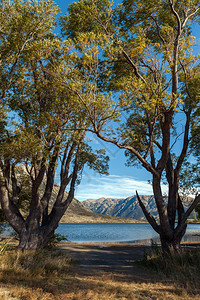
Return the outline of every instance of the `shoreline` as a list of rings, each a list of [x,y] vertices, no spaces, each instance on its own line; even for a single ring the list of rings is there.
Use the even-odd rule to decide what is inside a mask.
[[[159,236],[156,237],[154,237],[146,239],[142,239],[123,241],[79,241],[81,242],[66,240],[65,242],[64,240],[58,243],[58,245],[64,244],[65,245],[73,245],[71,244],[78,245],[116,245],[123,246],[127,245],[138,246],[150,246],[153,244],[160,246],[160,241]],[[200,245],[200,232],[189,232],[191,233],[186,233],[183,237],[181,243],[181,245],[185,245],[192,244]],[[12,236],[6,235],[0,235],[1,240],[2,239],[12,239]]]
[[[118,246],[140,246],[142,247],[147,246],[147,247],[152,245],[153,244],[160,246],[161,244],[158,236],[155,238],[149,239],[145,239],[129,241],[103,241],[95,242],[97,241],[91,242],[93,241],[81,242],[77,242],[65,241],[67,242],[62,241],[59,245],[63,245],[90,246],[103,246],[107,247],[115,245]],[[191,245],[195,246],[200,246],[200,235],[194,234],[190,233],[192,234],[186,234],[183,238],[182,242],[181,243],[182,246],[186,246]]]
[[[87,245],[100,246],[104,245],[105,246],[111,245],[126,246],[143,246],[160,245],[160,239],[158,235],[150,238],[145,239],[139,238],[132,240],[108,240],[106,241],[102,239],[102,240],[97,241],[83,240],[78,241],[63,240],[57,244],[59,245],[81,245],[85,246]],[[200,230],[194,230],[194,229],[191,231],[186,233],[183,237],[181,243],[181,245],[188,245],[199,246],[200,244]],[[5,232],[2,232],[2,235],[0,235],[1,240],[2,239],[12,239],[12,236]],[[67,223],[62,223],[65,224]],[[117,239],[117,235],[116,238]]]

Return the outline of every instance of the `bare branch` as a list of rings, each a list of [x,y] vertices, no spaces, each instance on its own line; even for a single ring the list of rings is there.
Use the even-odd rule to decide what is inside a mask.
[[[200,194],[198,195],[197,195],[192,203],[183,216],[181,221],[180,224],[179,223],[176,229],[175,228],[175,232],[174,236],[177,237],[181,231],[182,231],[189,216],[193,210],[200,201]]]
[[[160,227],[157,223],[154,217],[148,212],[146,208],[142,202],[138,193],[137,192],[136,190],[137,199],[142,210],[147,220],[153,228],[159,235],[160,233]]]
[[[115,140],[110,138],[108,138],[104,136],[99,132],[97,128],[94,128],[94,131],[91,131],[94,133],[101,139],[105,141],[116,145],[118,148],[123,149],[129,150],[132,153],[138,158],[144,167],[148,171],[154,175],[159,178],[160,176],[158,172],[143,158],[137,150],[132,147],[128,145],[125,145],[121,144]]]
[[[183,70],[185,79],[185,85],[186,91],[190,99],[192,99],[189,89],[188,84],[187,73],[185,67],[181,61],[180,59],[179,61],[181,66]]]
[[[140,74],[136,65],[132,60],[126,51],[122,48],[122,52],[124,56],[128,62],[132,67],[137,78],[141,80],[141,81],[147,85],[147,83],[143,76]]]
[[[199,7],[190,14],[186,17],[185,15],[185,19],[183,23],[182,22],[182,27],[183,29],[188,20],[196,14],[197,14],[200,9],[200,7]]]
[[[155,17],[151,16],[152,20],[155,22],[157,31],[159,37],[163,43],[164,45],[166,42],[162,35],[161,36],[160,28],[157,21]]]
[[[179,174],[184,160],[187,153],[188,148],[189,144],[189,135],[190,123],[191,115],[191,111],[190,109],[187,113],[186,111],[186,121],[184,134],[184,138],[182,150],[177,163],[176,168],[176,170]]]

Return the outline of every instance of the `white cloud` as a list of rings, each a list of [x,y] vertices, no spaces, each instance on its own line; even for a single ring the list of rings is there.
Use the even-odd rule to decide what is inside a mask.
[[[130,196],[135,195],[136,189],[140,195],[152,195],[153,193],[151,184],[146,181],[140,181],[135,179],[131,177],[127,177],[115,175],[109,175],[111,176],[94,177],[84,176],[84,177],[81,183],[77,188],[75,196],[78,200],[95,199],[103,197],[114,198],[125,198]],[[163,187],[163,190],[166,190],[166,187]]]

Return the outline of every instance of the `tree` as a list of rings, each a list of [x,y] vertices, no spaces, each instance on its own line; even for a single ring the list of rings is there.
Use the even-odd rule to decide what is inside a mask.
[[[47,34],[54,26],[55,21],[54,18],[59,9],[53,4],[53,1],[32,1],[2,0],[0,3],[0,70],[0,100],[2,101],[11,84],[15,69],[22,56],[28,49],[33,40],[40,39]]]
[[[195,121],[199,103],[199,94],[194,86],[199,77],[199,59],[192,54],[194,39],[191,35],[191,23],[199,19],[200,10],[199,1],[178,1],[124,0],[116,9],[112,9],[110,1],[84,0],[70,5],[69,12],[63,19],[63,33],[74,41],[78,46],[84,39],[96,48],[95,56],[98,63],[93,68],[93,74],[97,74],[92,98],[101,98],[107,108],[98,107],[98,103],[94,101],[93,108],[86,106],[92,124],[91,131],[104,141],[115,145],[119,148],[125,150],[129,165],[138,163],[152,175],[152,185],[159,216],[159,224],[146,209],[137,193],[138,201],[148,221],[155,231],[159,234],[163,251],[169,252],[179,250],[181,241],[186,229],[186,221],[192,211],[200,200],[200,194],[196,196],[186,213],[179,193],[180,187],[180,176],[183,165],[189,154],[189,145],[192,139],[191,130],[193,121]],[[114,118],[117,119],[123,109],[121,117],[125,119],[117,130],[109,131],[107,123]],[[163,175],[166,179],[168,184],[168,198],[166,203],[161,189]],[[80,95],[80,101],[87,103],[89,98]],[[190,148],[193,155],[196,148]],[[176,151],[177,141],[180,152]],[[88,56],[88,64],[92,58]],[[113,94],[113,101],[111,95],[111,90]]]
[[[103,174],[107,172],[107,164],[108,158],[102,150],[93,152],[85,140],[86,129],[89,125],[83,105],[79,103],[69,87],[73,85],[70,71],[73,67],[68,45],[63,45],[62,41],[52,34],[54,18],[46,18],[45,0],[39,4],[43,8],[42,12],[43,16],[40,20],[42,33],[35,34],[14,69],[11,83],[7,86],[3,105],[11,111],[2,124],[0,140],[0,168],[1,172],[0,185],[0,197],[2,209],[9,223],[19,235],[19,246],[21,250],[43,248],[53,235],[61,218],[74,197],[75,188],[85,164]],[[59,169],[60,177],[60,187],[52,208],[49,207],[56,173]],[[26,16],[26,3],[17,2],[20,6],[21,20]],[[58,77],[53,75],[64,73],[67,84],[63,84]],[[26,214],[21,213],[22,200],[26,202]],[[66,187],[69,188],[67,199],[63,198]],[[40,6],[35,6],[35,1],[32,10],[40,11]],[[12,113],[16,116],[15,121],[11,123]],[[31,18],[32,14],[29,6],[27,13]],[[81,125],[83,130],[77,130]],[[44,192],[40,190],[43,185]],[[26,185],[23,184],[26,178]]]
[[[33,1],[4,0],[0,2],[0,121],[1,134],[5,124],[5,119],[8,112],[6,105],[3,101],[11,85],[16,68],[22,57],[28,50],[31,43],[37,39],[41,39],[48,32],[54,27],[54,18],[58,10],[56,6],[53,5],[53,1],[43,1],[41,2]]]

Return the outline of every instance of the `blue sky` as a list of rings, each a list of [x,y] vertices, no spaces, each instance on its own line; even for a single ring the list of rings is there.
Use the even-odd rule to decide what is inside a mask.
[[[95,199],[102,197],[117,198],[125,198],[134,195],[136,190],[142,195],[149,195],[153,194],[151,185],[147,181],[151,179],[151,174],[142,168],[128,167],[125,166],[126,159],[124,155],[124,151],[119,149],[115,146],[104,142],[100,140],[96,137],[93,137],[93,142],[97,147],[101,148],[105,148],[110,158],[109,167],[109,176],[101,176],[90,170],[86,167],[83,172],[82,179],[80,185],[76,189],[75,197],[80,201],[85,200],[90,198]],[[196,54],[199,53],[200,37],[200,29],[199,25],[193,26],[193,35],[197,37],[197,42],[194,50]],[[63,14],[67,11],[68,5],[75,1],[69,0],[54,0],[60,8]],[[114,2],[116,5],[122,1],[116,0]],[[163,186],[163,191],[166,192],[166,186]]]

